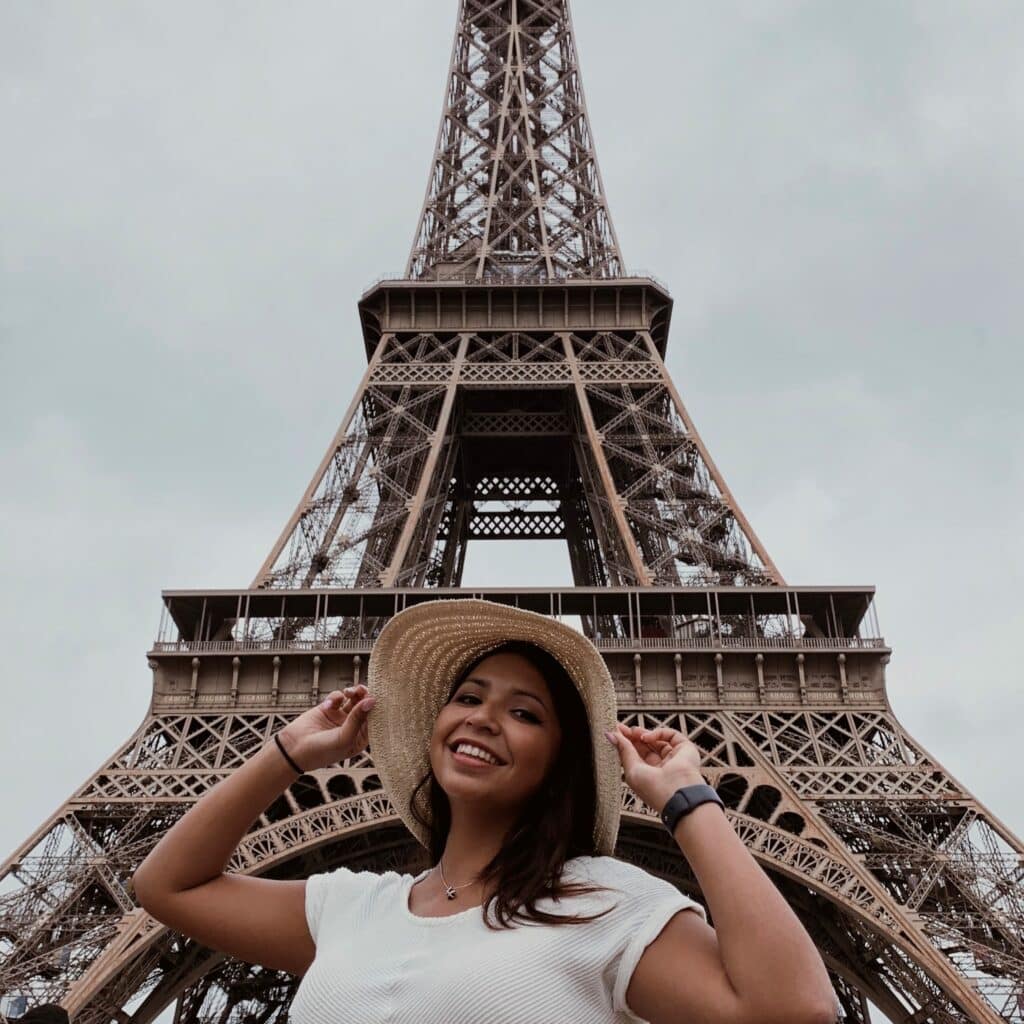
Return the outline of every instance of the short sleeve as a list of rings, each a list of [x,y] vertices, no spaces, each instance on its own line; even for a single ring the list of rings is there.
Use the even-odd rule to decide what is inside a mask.
[[[701,904],[683,894],[671,883],[650,874],[637,866],[609,857],[593,858],[590,874],[594,882],[614,889],[614,910],[607,916],[605,928],[601,929],[605,947],[606,962],[604,976],[613,1009],[631,1021],[641,1021],[626,1004],[626,993],[634,971],[645,950],[659,935],[674,915],[682,910],[694,910],[706,923],[708,915]]]
[[[311,876],[306,879],[305,892],[305,913],[308,930],[315,944],[317,944],[330,875],[322,872]]]
[[[306,879],[305,894],[305,912],[308,929],[315,945],[319,945],[325,919],[335,919],[339,913],[354,909],[357,899],[366,895],[380,882],[380,876],[373,872],[354,872],[346,868],[339,868],[331,872],[311,875]]]

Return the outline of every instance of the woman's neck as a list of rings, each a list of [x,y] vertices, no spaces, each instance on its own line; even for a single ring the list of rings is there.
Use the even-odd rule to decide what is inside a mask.
[[[451,824],[442,856],[442,864],[447,882],[452,885],[461,886],[475,879],[500,850],[509,827],[509,823],[495,819],[493,814],[482,816],[464,808],[453,808]]]

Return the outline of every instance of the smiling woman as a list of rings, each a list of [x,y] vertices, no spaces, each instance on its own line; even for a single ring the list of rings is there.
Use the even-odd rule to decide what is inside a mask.
[[[592,749],[586,709],[566,669],[556,658],[532,642],[506,642],[475,659],[453,682],[449,697],[435,720],[430,739],[430,766],[413,791],[410,805],[420,824],[430,832],[430,852],[441,874],[452,828],[452,805],[460,806],[468,835],[504,835],[504,841],[493,849],[481,849],[477,839],[471,858],[492,867],[479,877],[472,895],[481,898],[493,886],[495,912],[503,923],[514,916],[553,923],[570,920],[536,911],[539,898],[563,896],[561,885],[550,886],[551,852],[568,836],[567,858],[592,852],[596,806]],[[434,888],[429,882],[413,889],[412,901],[421,913],[432,913],[437,909]],[[428,814],[417,807],[425,786]],[[462,751],[468,748],[482,750],[484,759]],[[454,887],[445,886],[446,899]]]
[[[836,1004],[823,963],[795,916],[744,847],[699,772],[699,748],[673,729],[648,732],[618,724],[614,686],[600,653],[582,633],[542,615],[477,599],[421,603],[393,617],[380,634],[370,660],[368,683],[337,692],[284,727],[267,747],[209,793],[163,838],[134,876],[139,900],[156,918],[219,951],[303,975],[289,1013],[295,1024],[361,1024],[381,1020],[426,1024],[479,1021],[500,1024],[625,1022],[739,1024],[824,1024],[835,1019]],[[393,808],[431,857],[432,867],[416,875],[336,870],[293,883],[226,875],[223,869],[249,823],[298,774],[348,758],[368,746]],[[704,907],[666,882],[612,856],[618,834],[622,772],[641,800],[660,810],[701,884],[719,930],[710,927]]]

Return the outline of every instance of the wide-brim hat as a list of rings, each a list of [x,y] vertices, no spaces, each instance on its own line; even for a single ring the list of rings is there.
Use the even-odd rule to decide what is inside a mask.
[[[458,675],[483,655],[508,641],[527,641],[545,650],[564,666],[585,705],[590,728],[596,798],[594,841],[597,854],[610,855],[615,847],[621,807],[621,768],[617,752],[603,734],[616,728],[616,696],[613,682],[600,652],[584,635],[564,623],[537,613],[489,601],[475,599],[429,600],[400,612],[386,624],[375,643],[369,662],[367,687],[378,702],[368,717],[369,748],[374,765],[397,814],[421,844],[429,848],[429,831],[411,814],[410,801],[415,788],[430,768],[429,744],[434,724]],[[418,808],[429,821],[425,790],[421,790]]]

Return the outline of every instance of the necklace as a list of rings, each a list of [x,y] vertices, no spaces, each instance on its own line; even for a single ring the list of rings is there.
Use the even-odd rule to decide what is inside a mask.
[[[457,898],[457,890],[473,884],[472,881],[459,886],[453,886],[446,881],[444,874],[442,861],[439,860],[438,867],[443,885],[445,889],[446,896],[448,900],[453,900]]]

